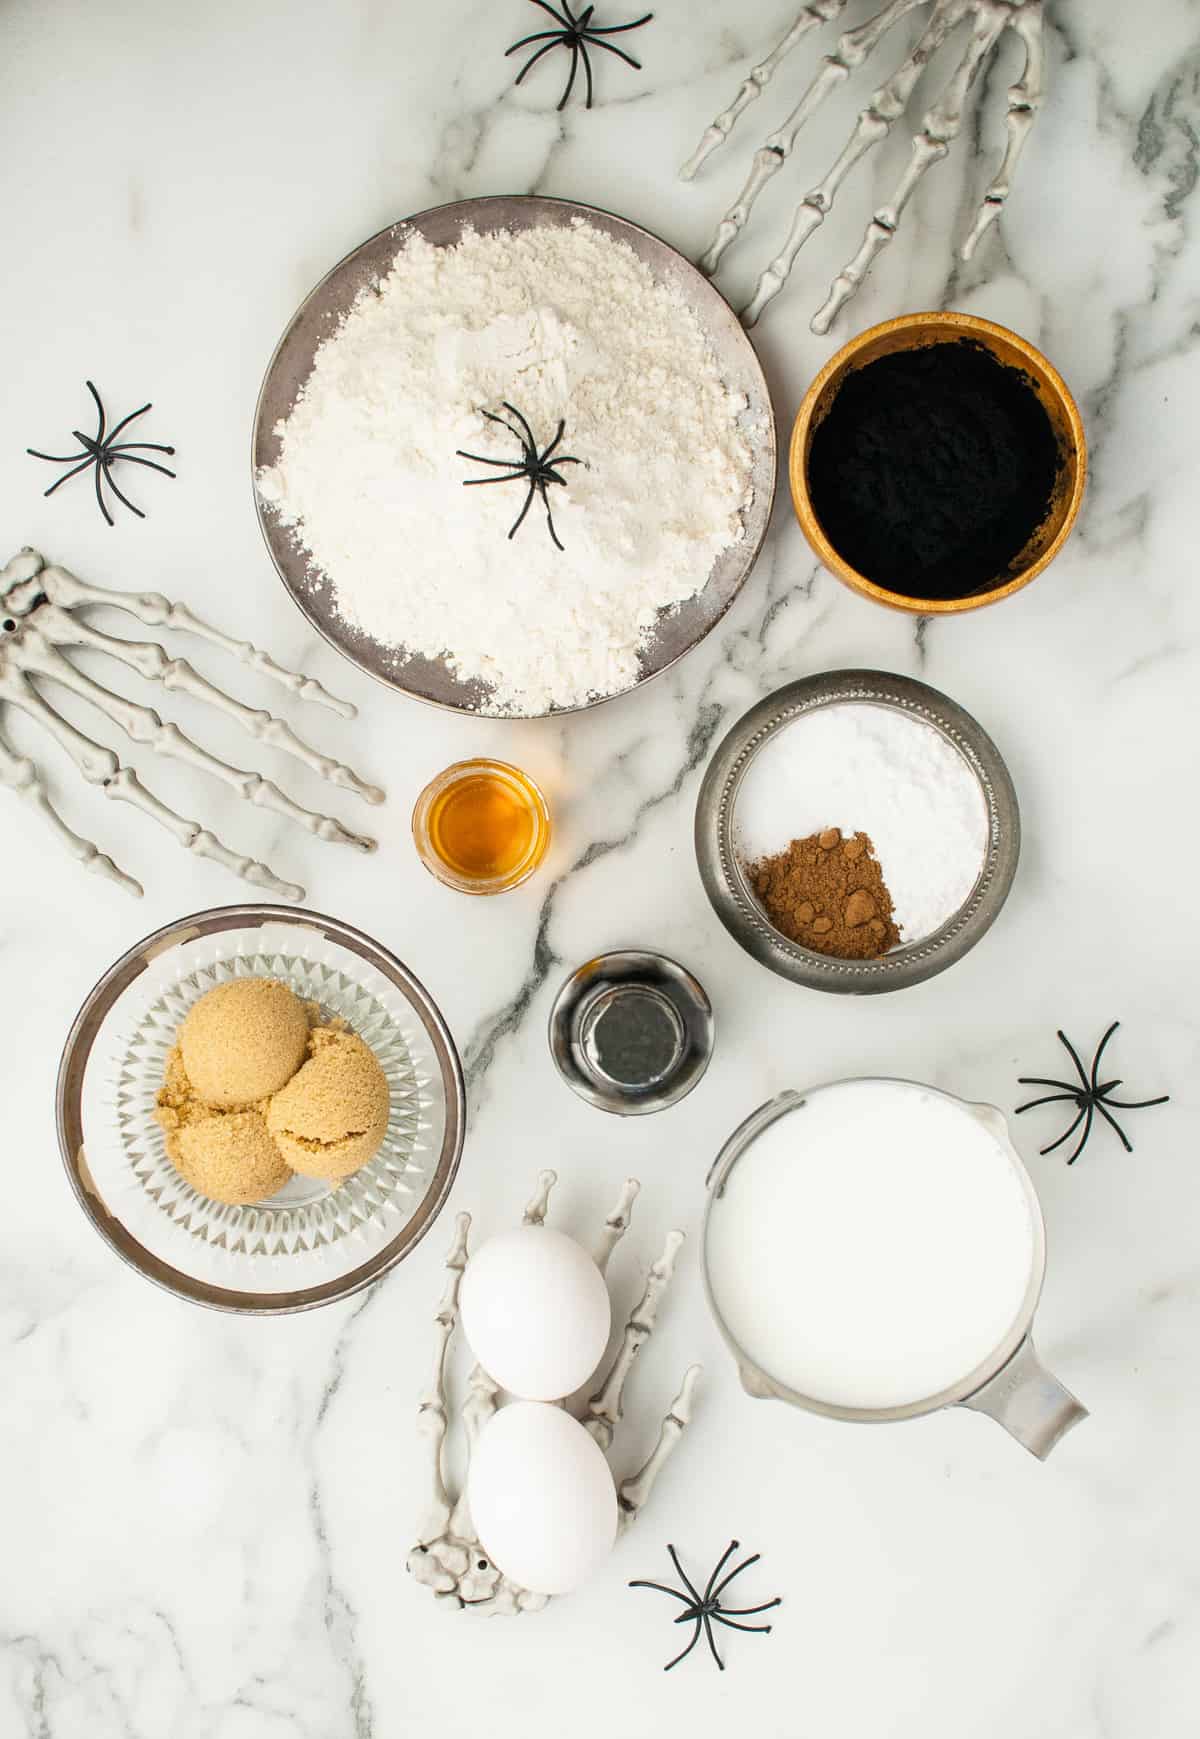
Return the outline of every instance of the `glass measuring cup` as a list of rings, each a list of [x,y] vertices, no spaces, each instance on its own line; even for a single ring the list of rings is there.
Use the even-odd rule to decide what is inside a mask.
[[[868,1078],[827,1084],[804,1092],[786,1091],[751,1114],[726,1142],[707,1176],[708,1197],[702,1241],[702,1260],[706,1292],[714,1318],[736,1361],[743,1387],[754,1398],[777,1398],[819,1414],[859,1422],[887,1422],[920,1416],[953,1405],[964,1405],[993,1417],[1035,1456],[1043,1460],[1067,1431],[1087,1415],[1087,1410],[1039,1363],[1030,1332],[1045,1273],[1046,1251],[1044,1223],[1034,1187],[1010,1139],[1005,1118],[996,1107],[970,1103],[917,1083]],[[915,1090],[947,1103],[982,1126],[1008,1159],[1028,1217],[1029,1248],[1023,1288],[1006,1327],[989,1351],[935,1391],[886,1405],[857,1405],[800,1392],[770,1369],[772,1355],[759,1346],[745,1345],[728,1321],[732,1289],[713,1253],[729,1228],[718,1217],[730,1211],[726,1192],[735,1168],[746,1163],[764,1132],[838,1089],[857,1086]],[[755,1286],[771,1283],[760,1251],[747,1247],[743,1260]],[[829,1227],[829,1238],[836,1239],[839,1228]],[[954,1227],[948,1226],[945,1236],[954,1238]]]

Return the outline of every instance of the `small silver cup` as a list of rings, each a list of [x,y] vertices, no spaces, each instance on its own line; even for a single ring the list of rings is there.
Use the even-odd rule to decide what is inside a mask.
[[[770,1375],[734,1337],[717,1306],[709,1265],[709,1231],[731,1172],[764,1130],[809,1101],[822,1087],[804,1093],[787,1090],[758,1108],[734,1131],[718,1155],[707,1177],[708,1198],[703,1228],[701,1254],[706,1295],[717,1326],[735,1358],[743,1388],[755,1399],[775,1398],[825,1416],[857,1422],[883,1423],[921,1416],[957,1404],[991,1416],[1036,1457],[1043,1461],[1066,1433],[1087,1416],[1087,1409],[1038,1361],[1031,1330],[1044,1279],[1046,1255],[1044,1220],[1034,1186],[1012,1142],[1004,1114],[992,1105],[967,1102],[920,1083],[924,1092],[937,1094],[975,1116],[1007,1148],[1026,1195],[1033,1229],[1034,1247],[1030,1278],[1019,1313],[1005,1336],[984,1361],[941,1392],[898,1407],[858,1408],[832,1404],[795,1392]]]

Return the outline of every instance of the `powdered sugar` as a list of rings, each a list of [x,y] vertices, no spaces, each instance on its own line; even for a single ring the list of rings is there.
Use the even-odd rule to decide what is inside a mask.
[[[792,841],[835,826],[848,836],[859,830],[870,835],[895,911],[895,920],[905,942],[916,942],[940,929],[968,899],[982,868],[988,844],[988,814],[981,785],[963,757],[938,730],[894,707],[840,702],[804,715],[771,738],[747,768],[736,801],[735,830],[739,854],[750,863],[784,849]]]
[[[258,488],[328,579],[341,617],[388,648],[445,657],[460,678],[484,680],[503,711],[532,715],[622,691],[637,680],[639,650],[662,612],[698,594],[721,551],[743,536],[741,513],[750,502],[751,451],[739,421],[746,404],[727,389],[698,320],[677,285],[659,281],[627,245],[579,219],[569,226],[481,234],[466,230],[457,246],[440,249],[413,235],[380,285],[365,290],[337,332],[319,347],[310,379],[284,425],[279,463],[259,473]],[[543,447],[565,419],[563,451],[580,456],[551,498],[562,551],[553,545],[537,498],[514,540],[507,535],[526,495],[523,482],[464,489],[462,480],[485,469],[455,456],[458,447],[506,461],[519,453],[515,442],[481,415],[508,400],[524,413]]]

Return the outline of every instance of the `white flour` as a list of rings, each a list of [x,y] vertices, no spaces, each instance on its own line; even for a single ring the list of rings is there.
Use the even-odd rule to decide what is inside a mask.
[[[988,816],[983,790],[964,758],[937,730],[893,707],[847,703],[823,706],[778,732],[750,763],[735,802],[735,833],[739,853],[748,864],[785,849],[792,841],[835,826],[848,836],[860,829],[871,837],[904,942],[916,942],[940,929],[968,899],[983,865],[988,843]]]
[[[532,714],[628,689],[637,678],[639,648],[661,612],[702,590],[718,553],[742,536],[741,510],[749,503],[751,454],[738,420],[746,405],[726,389],[699,322],[676,287],[658,281],[630,248],[579,220],[573,226],[482,235],[468,230],[453,248],[437,249],[413,235],[379,287],[364,291],[338,331],[322,344],[298,403],[284,425],[279,463],[259,474],[258,487],[328,579],[339,614],[385,647],[447,658],[458,677],[488,683],[494,704],[513,714]],[[527,494],[523,481],[467,489],[462,482],[490,469],[455,456],[459,447],[499,459],[519,457],[518,444],[480,414],[505,401],[521,410],[543,448],[564,418],[562,450],[585,462],[564,468],[567,487],[549,487],[561,551],[552,543],[537,495],[513,541],[507,535]]]

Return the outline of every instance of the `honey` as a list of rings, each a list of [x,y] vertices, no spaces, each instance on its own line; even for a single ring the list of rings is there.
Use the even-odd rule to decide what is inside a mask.
[[[454,764],[428,785],[419,798],[413,816],[414,841],[425,866],[442,881],[466,893],[495,893],[515,887],[534,872],[546,852],[551,831],[544,797],[534,782],[520,770],[503,762],[480,759]]]

